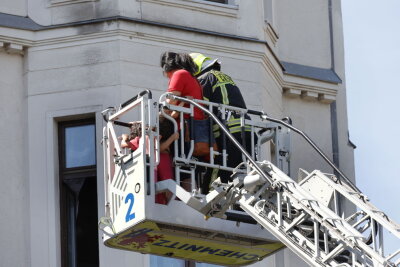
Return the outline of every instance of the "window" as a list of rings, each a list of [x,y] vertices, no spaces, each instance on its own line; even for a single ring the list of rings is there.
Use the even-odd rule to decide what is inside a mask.
[[[60,211],[61,237],[62,267],[90,267],[99,266],[98,237],[97,224],[98,220],[97,209],[97,196],[95,136],[95,126],[94,119],[81,120],[64,122],[59,122],[59,146],[60,178],[59,182],[60,188]]]
[[[150,266],[153,267],[165,266],[172,267],[187,267],[187,263],[183,260],[171,258],[163,257],[159,256],[151,255],[150,260]]]
[[[56,6],[67,5],[83,3],[88,2],[94,2],[99,0],[50,0],[50,6]]]
[[[228,2],[228,0],[205,0],[207,1],[220,3],[227,4]]]
[[[236,4],[236,0],[204,0],[206,1],[219,3],[226,4],[230,4],[234,5]]]

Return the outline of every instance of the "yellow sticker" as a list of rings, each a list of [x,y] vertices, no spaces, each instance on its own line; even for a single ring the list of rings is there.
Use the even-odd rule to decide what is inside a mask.
[[[223,265],[246,265],[260,260],[284,247],[282,243],[278,242],[268,243],[267,242],[261,245],[249,246],[241,245],[209,239],[203,239],[180,235],[169,232],[160,231],[156,223],[148,221],[137,225],[107,240],[105,244],[110,247],[127,250],[158,255],[162,256],[178,258]]]

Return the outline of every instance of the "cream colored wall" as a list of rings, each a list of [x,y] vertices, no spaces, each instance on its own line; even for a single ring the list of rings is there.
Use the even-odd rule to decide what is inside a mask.
[[[266,111],[270,115],[277,118],[288,116],[292,117],[294,124],[311,136],[331,158],[332,146],[329,103],[320,100],[323,93],[337,99],[340,160],[341,168],[349,175],[354,175],[353,151],[347,144],[347,119],[344,84],[340,85],[283,74],[280,64],[265,44],[142,24],[120,21],[81,26],[50,29],[34,33],[14,31],[9,35],[27,47],[24,58],[0,52],[0,64],[7,64],[6,72],[0,72],[1,91],[0,109],[7,108],[17,113],[17,120],[9,122],[10,130],[0,132],[0,146],[16,158],[26,157],[27,165],[25,170],[17,169],[22,164],[11,162],[0,162],[8,167],[5,177],[17,177],[4,181],[12,190],[0,195],[3,204],[11,196],[19,205],[13,213],[0,206],[10,217],[16,230],[20,229],[19,235],[5,234],[12,246],[1,244],[0,251],[9,251],[10,256],[3,259],[10,261],[15,258],[15,251],[30,251],[17,262],[21,266],[60,266],[58,182],[57,120],[63,117],[85,113],[96,113],[97,137],[100,141],[103,122],[99,113],[104,108],[118,104],[144,89],[153,90],[155,100],[167,88],[167,79],[163,77],[159,65],[160,54],[165,51],[201,52],[221,59],[223,71],[231,75],[242,91],[249,108]],[[226,6],[199,1],[167,0],[147,0],[91,1],[78,4],[49,6],[47,0],[28,0],[29,16],[40,24],[46,25],[117,15],[146,19],[261,39],[265,38],[265,27],[261,1],[256,4],[243,0],[237,1],[238,6]],[[302,5],[283,0],[275,2],[275,25],[279,38],[274,49],[280,60],[316,67],[331,68],[327,1],[305,0]],[[293,137],[291,172],[296,176],[298,168],[330,170],[310,148],[297,137]],[[134,262],[141,266],[149,266],[148,256],[106,248],[100,243],[101,266],[130,266]],[[344,81],[343,44],[339,3],[333,1],[333,17],[335,60],[335,71]],[[299,259],[290,252],[286,250],[253,266],[299,266]],[[101,148],[98,144],[98,192],[103,192]],[[9,147],[8,138],[13,132],[18,150]],[[99,193],[99,216],[103,214],[103,196]],[[23,60],[25,65],[26,88],[21,81]],[[0,229],[7,229],[9,220],[0,219]],[[25,138],[19,130],[18,125],[26,125]],[[19,90],[2,90],[13,87]]]
[[[31,266],[60,266],[60,241],[58,173],[57,121],[73,116],[78,119],[83,114],[95,114],[96,119],[98,183],[98,192],[104,192],[102,166],[102,149],[101,144],[103,121],[100,114],[102,110],[111,105],[116,105],[121,102],[120,69],[118,40],[110,40],[82,43],[73,41],[55,46],[47,45],[29,49],[27,56],[28,101],[29,137],[29,150],[30,210],[35,211],[30,218]],[[101,266],[127,266],[134,262],[141,266],[148,266],[148,257],[137,254],[108,249],[102,243],[99,235],[100,258]],[[104,215],[104,195],[98,193],[98,216]],[[37,247],[38,242],[43,245]]]
[[[0,233],[1,237],[0,248],[0,266],[7,266],[24,267],[29,265],[30,246],[29,245],[29,220],[31,212],[28,202],[29,198],[29,181],[27,175],[29,171],[27,155],[29,151],[27,138],[28,136],[26,91],[24,90],[23,75],[23,56],[16,54],[9,54],[0,51],[0,112],[1,116],[0,147],[1,154],[0,163],[0,168],[1,172],[0,177],[1,184],[0,189]]]
[[[283,104],[285,116],[291,117],[293,121],[293,126],[302,130],[332,159],[332,142],[330,114],[330,108],[329,104],[320,103],[313,101],[309,101],[301,99],[284,98]],[[331,169],[313,149],[300,137],[296,134],[292,132],[292,142],[291,171],[292,177],[296,179],[299,168],[302,168],[310,172],[316,169],[318,169],[325,172],[332,173]]]
[[[58,165],[56,121],[68,116],[85,113],[96,113],[98,140],[101,140],[101,129],[103,122],[100,117],[100,111],[110,106],[115,106],[144,89],[153,90],[155,100],[167,87],[167,79],[163,76],[159,63],[161,53],[165,51],[199,51],[215,56],[220,55],[224,70],[231,75],[243,90],[246,100],[250,107],[260,109],[264,104],[259,96],[264,93],[260,82],[273,78],[265,76],[263,57],[266,53],[264,45],[248,43],[243,49],[243,43],[238,43],[222,38],[217,39],[218,51],[211,50],[212,46],[208,45],[208,50],[201,49],[203,43],[213,41],[216,37],[195,36],[183,32],[167,31],[159,28],[143,26],[127,23],[105,23],[92,28],[84,27],[86,34],[82,34],[83,29],[67,28],[61,31],[57,29],[40,32],[37,36],[42,44],[28,49],[26,55],[29,133],[29,152],[30,210],[36,211],[30,218],[31,266],[59,266],[60,259],[58,183]],[[120,266],[128,266],[128,262],[140,262],[146,267],[148,257],[106,248],[100,243],[100,255],[102,266],[109,266],[116,263]],[[102,150],[99,144],[98,150],[99,192],[103,192],[102,180]],[[99,217],[103,214],[103,196],[99,193]],[[275,96],[280,89],[275,85]],[[124,34],[120,34],[119,27],[123,28]],[[38,242],[46,245],[34,246]]]
[[[52,25],[115,16],[125,16],[133,18],[182,26],[235,35],[261,39],[264,39],[264,28],[259,26],[264,24],[263,6],[261,1],[254,2],[237,0],[237,5],[227,5],[198,0],[144,0],[130,1],[126,0],[112,1],[84,0],[86,1],[76,0],[76,4],[71,4],[71,1],[55,0],[27,0],[29,8],[29,17],[41,25]]]
[[[331,63],[330,58],[329,16],[328,1],[312,0],[293,1],[289,0],[280,0],[275,2],[276,6],[276,28],[279,36],[278,45],[280,59],[284,61],[310,66],[324,68],[330,68]]]
[[[335,66],[335,70],[341,78],[342,77],[343,83],[339,85],[340,89],[338,90],[337,101],[338,132],[339,148],[340,157],[339,162],[341,170],[351,179],[355,182],[354,152],[354,149],[349,145],[348,128],[347,102],[346,93],[346,88],[344,56],[344,51],[343,30],[341,10],[341,5],[340,1],[333,1],[332,5],[333,11],[333,35],[335,54],[334,53]]]
[[[26,0],[2,0],[0,3],[0,13],[4,13],[22,16],[26,16],[27,14],[27,7]]]

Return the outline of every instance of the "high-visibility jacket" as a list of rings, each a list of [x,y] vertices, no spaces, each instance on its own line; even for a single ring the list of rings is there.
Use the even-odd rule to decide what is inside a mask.
[[[222,72],[215,70],[211,70],[198,77],[199,82],[203,88],[203,96],[204,100],[217,103],[233,106],[241,108],[247,109],[246,105],[240,90],[233,81],[231,77],[227,75]],[[227,122],[226,121],[229,131],[232,133],[236,133],[241,131],[240,120],[240,116],[233,114],[229,114]],[[220,134],[218,125],[214,125],[214,135],[217,139]],[[250,127],[246,127],[245,130],[250,132]]]

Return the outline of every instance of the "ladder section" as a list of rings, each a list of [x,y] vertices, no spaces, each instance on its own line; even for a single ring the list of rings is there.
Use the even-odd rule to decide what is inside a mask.
[[[322,189],[326,192],[330,192],[329,196],[325,200],[325,205],[329,205],[338,214],[339,214],[359,232],[364,235],[364,245],[370,247],[374,253],[385,259],[388,264],[392,261],[396,266],[400,265],[400,258],[396,262],[396,257],[400,256],[400,248],[396,251],[389,251],[385,253],[384,233],[390,233],[396,239],[400,242],[400,225],[389,218],[386,214],[371,203],[367,196],[355,190],[347,184],[342,182],[333,175],[326,175],[317,170],[309,174],[303,171],[307,176],[300,181],[301,186],[310,192],[314,192]],[[339,200],[343,203],[350,204],[353,208],[351,213],[345,215],[345,211],[341,211],[338,204]]]
[[[341,217],[313,194],[294,181],[272,164],[264,161],[260,166],[270,178],[272,183],[266,182],[261,178],[257,180],[253,176],[258,176],[257,171],[253,170],[247,176],[243,178],[243,182],[236,182],[237,186],[245,188],[239,191],[241,196],[238,202],[244,211],[250,215],[266,229],[276,236],[282,242],[310,265],[322,266],[395,266],[400,263],[392,261],[396,253],[384,257],[382,246],[377,246],[383,243],[381,231],[385,229],[394,233],[398,238],[399,228],[393,221],[386,217],[373,206],[357,200],[357,197],[349,187],[336,184],[320,172],[316,171],[311,175],[316,175],[325,182],[332,183],[332,187],[339,191],[347,190],[349,199],[357,207],[357,215],[362,218],[354,223],[349,224],[355,215],[347,219]],[[370,243],[370,239],[363,234],[368,231],[368,227],[356,227],[370,219],[371,235],[380,237]],[[253,177],[252,186],[246,186],[246,177]]]
[[[122,104],[119,110],[106,110],[103,114],[107,123],[104,134],[104,154],[108,157],[105,163],[106,215],[116,228],[121,228],[114,220],[127,212],[119,212],[119,202],[124,201],[120,197],[115,202],[115,195],[123,195],[119,190],[120,180],[112,178],[117,170],[114,165],[137,155],[124,151],[120,146],[114,126],[131,127],[130,123],[120,121],[121,117],[136,107],[141,109],[137,117],[142,123],[140,145],[143,164],[142,169],[147,168],[147,176],[141,192],[147,195],[168,191],[173,194],[171,200],[177,197],[185,204],[205,215],[205,218],[213,217],[226,219],[234,213],[241,215],[249,215],[306,262],[314,266],[396,266],[400,264],[400,250],[389,254],[385,253],[383,231],[389,231],[400,241],[400,227],[369,202],[356,186],[338,170],[308,137],[285,121],[273,119],[262,112],[247,110],[199,100],[192,100],[168,94],[161,96],[159,105],[151,100],[151,92],[144,92]],[[227,164],[227,153],[224,147],[216,152],[210,144],[210,156],[208,161],[193,159],[194,139],[190,138],[189,146],[183,141],[186,113],[193,117],[194,107],[198,108],[209,115],[212,125],[217,125],[224,137],[230,140],[232,145],[236,146],[243,159],[242,163],[235,168]],[[317,171],[310,173],[304,172],[304,177],[299,184],[289,177],[289,164],[290,150],[289,129],[302,135],[332,167],[340,176],[327,175]],[[175,132],[179,129],[181,138],[174,143],[175,180],[169,179],[156,182],[153,170],[160,161],[158,110],[174,124]],[[213,189],[207,195],[201,194],[196,185],[195,176],[199,167],[225,170],[233,173],[232,182],[224,183],[218,178],[212,184]],[[250,150],[236,140],[227,127],[227,122],[233,112],[240,123],[241,133],[250,128],[251,133]],[[270,140],[274,148],[274,155],[271,162],[260,159],[262,144]],[[191,190],[182,187],[180,181],[181,173],[191,177]],[[188,103],[190,107],[174,106],[167,103],[166,98],[173,98]],[[164,112],[164,108],[180,112],[179,128],[175,119]],[[352,212],[346,215],[342,210],[341,206],[351,207]],[[248,114],[257,115],[261,120],[249,120]],[[214,162],[214,156],[222,157],[221,162]],[[118,207],[111,207],[111,203],[118,203]],[[218,117],[214,115],[216,109],[220,112]],[[238,203],[242,210],[237,210]]]
[[[271,118],[260,112],[261,118],[282,124],[302,135],[310,144],[334,169],[340,176],[340,180],[333,176],[328,177],[317,170],[309,175],[301,184],[297,183],[279,168],[270,162],[254,162],[254,153],[248,153],[232,136],[226,128],[222,118],[222,122],[208,110],[199,104],[211,104],[172,96],[181,101],[187,102],[208,114],[235,146],[239,148],[245,159],[242,165],[246,165],[247,173],[243,173],[243,169],[237,168],[236,178],[232,183],[224,184],[217,180],[213,183],[214,191],[203,198],[199,195],[191,197],[185,192],[187,204],[209,217],[225,218],[227,209],[238,202],[242,209],[310,265],[319,266],[395,266],[399,264],[395,259],[400,251],[385,256],[383,248],[383,230],[389,231],[399,238],[400,227],[365,199],[359,190],[328,158],[307,136],[297,129],[285,122]],[[354,206],[355,212],[345,219],[341,214],[340,204],[350,204]],[[326,189],[323,194],[319,194],[315,184],[322,186]],[[224,112],[224,106],[218,106]]]

